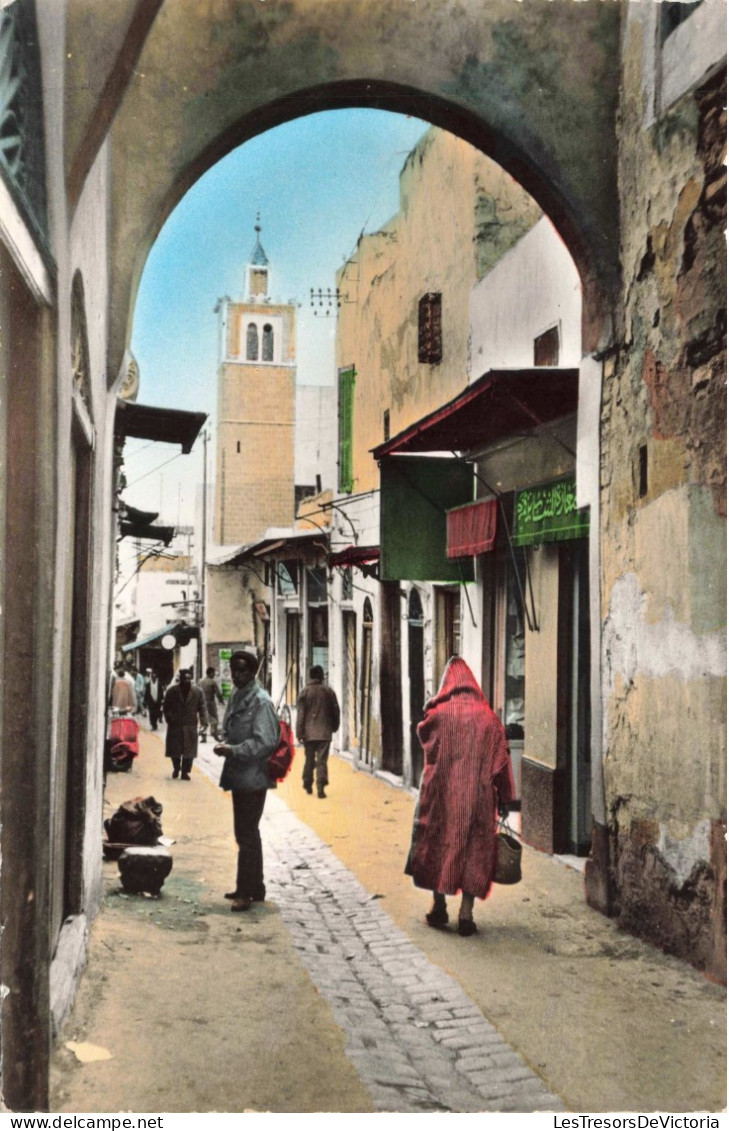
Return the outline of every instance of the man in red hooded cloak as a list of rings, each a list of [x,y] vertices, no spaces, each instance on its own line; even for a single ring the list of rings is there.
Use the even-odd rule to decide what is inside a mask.
[[[442,928],[449,922],[445,895],[462,893],[458,930],[464,937],[476,933],[472,909],[475,897],[485,899],[490,891],[495,864],[497,811],[505,813],[515,794],[510,753],[503,727],[464,660],[453,656],[446,666],[438,693],[425,705],[425,713],[417,731],[424,753],[424,767],[415,815],[411,847],[405,872],[412,876],[415,886],[433,891],[434,905],[425,918],[429,925]]]

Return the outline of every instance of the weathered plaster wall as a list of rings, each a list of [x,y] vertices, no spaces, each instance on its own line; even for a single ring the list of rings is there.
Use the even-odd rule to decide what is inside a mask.
[[[475,379],[490,368],[507,368],[533,365],[535,337],[556,325],[560,334],[559,365],[565,367],[578,367],[582,358],[581,289],[578,272],[565,246],[547,217],[542,217],[515,245],[511,246],[476,285],[471,294],[470,336],[470,376]],[[500,248],[501,240],[489,249],[491,256]],[[483,258],[477,250],[479,261]]]
[[[725,368],[725,78],[714,75],[653,118],[647,100],[654,97],[654,32],[646,5],[630,5],[625,28],[619,147],[624,318],[614,362],[606,368],[603,408],[602,493],[603,747],[614,907],[623,922],[720,976],[725,970],[722,930],[724,887],[726,643]]]
[[[355,492],[378,486],[379,473],[369,451],[384,439],[383,412],[389,410],[391,435],[459,393],[468,382],[469,301],[480,267],[517,240],[541,215],[533,201],[505,172],[468,144],[443,131],[430,130],[407,158],[400,179],[400,210],[383,231],[361,238],[353,258],[341,269],[336,282],[349,298],[340,309],[337,340],[337,362],[341,367],[354,361],[358,375],[355,387],[355,436],[354,459]],[[442,294],[442,362],[427,365],[418,361],[418,300],[428,291]],[[493,224],[478,224],[478,213],[484,209],[487,201]],[[496,239],[493,226],[502,214],[505,222]]]
[[[334,488],[337,484],[337,409],[336,388],[332,385],[297,385],[295,391],[296,402],[295,415],[296,423],[294,463],[296,484],[315,487],[317,474],[321,479],[322,488]]]
[[[207,571],[206,588],[206,641],[208,648],[227,645],[231,641],[254,641],[254,626],[253,599],[268,600],[268,589],[258,583],[249,571],[242,570],[238,567],[209,566]]]

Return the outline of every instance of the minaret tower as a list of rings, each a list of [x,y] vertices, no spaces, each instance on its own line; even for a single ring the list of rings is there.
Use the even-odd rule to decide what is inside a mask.
[[[270,526],[292,526],[294,518],[294,461],[296,309],[293,304],[273,304],[270,298],[270,265],[261,242],[260,216],[255,221],[255,242],[246,270],[246,298],[240,302],[222,298],[216,308],[220,318],[220,360],[218,371],[217,463],[214,536],[219,545],[240,545],[257,541]]]

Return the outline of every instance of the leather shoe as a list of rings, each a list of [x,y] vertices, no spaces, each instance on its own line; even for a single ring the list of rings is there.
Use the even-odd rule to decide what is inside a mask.
[[[233,900],[231,907],[231,912],[246,912],[251,908],[253,900],[249,897],[240,898],[240,897]]]
[[[172,773],[172,778],[176,780],[179,776],[179,771],[175,769]]]
[[[443,928],[449,923],[449,918],[447,910],[443,907],[435,907],[425,915],[426,923],[430,926],[436,928]]]
[[[469,937],[477,933],[477,928],[473,920],[467,919],[459,919],[458,926],[458,934],[463,937]]]
[[[322,787],[318,788],[317,793],[318,798],[322,799],[326,799],[326,794],[324,789],[325,788]]]
[[[307,794],[311,795],[313,792],[313,787],[309,785],[305,785],[304,787]]]

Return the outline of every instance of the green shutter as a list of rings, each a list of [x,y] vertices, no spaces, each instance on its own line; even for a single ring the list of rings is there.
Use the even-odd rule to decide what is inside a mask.
[[[446,511],[474,500],[473,465],[452,458],[401,456],[384,457],[380,462],[380,580],[421,580],[435,582],[469,582],[474,580],[473,558],[447,559],[447,526]]]
[[[354,406],[354,389],[356,374],[356,369],[352,366],[346,369],[340,369],[339,375],[339,491],[346,494],[352,493],[354,487],[353,466],[353,428]]]

